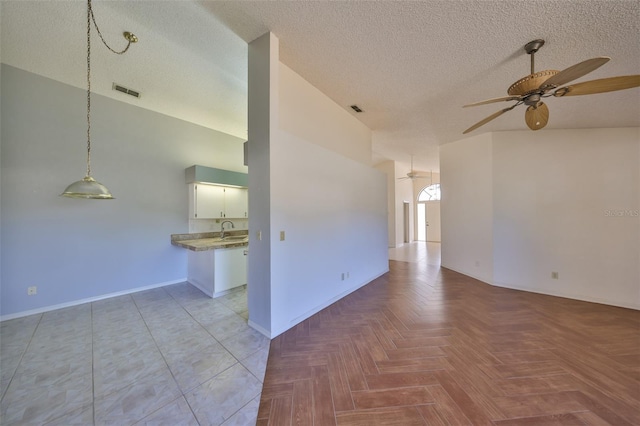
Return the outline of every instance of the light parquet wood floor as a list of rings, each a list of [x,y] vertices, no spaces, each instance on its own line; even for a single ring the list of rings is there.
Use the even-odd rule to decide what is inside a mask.
[[[272,340],[258,416],[258,425],[501,425],[640,425],[640,312],[632,310],[494,287],[435,265],[390,261],[390,272]]]

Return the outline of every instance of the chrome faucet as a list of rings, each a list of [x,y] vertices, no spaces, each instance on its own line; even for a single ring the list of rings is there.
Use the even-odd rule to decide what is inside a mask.
[[[220,238],[223,239],[224,237],[225,231],[224,226],[226,223],[230,223],[231,224],[231,228],[235,228],[235,227],[232,221],[226,220],[221,223],[221,227]]]

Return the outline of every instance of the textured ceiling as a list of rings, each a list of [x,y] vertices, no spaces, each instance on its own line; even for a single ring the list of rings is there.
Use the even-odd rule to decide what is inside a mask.
[[[349,105],[358,104],[365,112],[356,116],[374,131],[375,162],[387,158],[407,163],[413,154],[416,169],[438,171],[437,145],[465,138],[461,132],[476,122],[509,104],[495,104],[462,109],[462,104],[506,95],[507,86],[529,73],[529,59],[522,46],[532,39],[545,38],[546,44],[536,55],[536,69],[562,69],[594,56],[611,56],[611,62],[578,81],[640,73],[640,1],[630,0],[528,0],[490,1],[486,0],[430,1],[201,1],[142,1],[110,2],[94,1],[94,10],[101,29],[111,44],[125,43],[119,34],[126,29],[135,32],[141,39],[127,54],[117,58],[100,45],[96,36],[92,48],[93,87],[96,92],[245,138],[247,125],[246,43],[271,30],[280,40],[281,60],[351,113]],[[85,5],[81,2],[2,2],[2,62],[83,88]],[[550,119],[547,129],[640,126],[640,88],[626,91],[578,97],[549,98]],[[523,105],[474,132],[526,129]],[[143,92],[141,100],[129,100],[110,90],[112,81]],[[24,28],[29,28],[29,37],[24,37]]]

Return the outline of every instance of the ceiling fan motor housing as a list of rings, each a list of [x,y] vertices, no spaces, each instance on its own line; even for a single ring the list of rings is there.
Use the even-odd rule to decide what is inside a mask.
[[[559,70],[543,70],[545,71],[540,71],[522,78],[511,85],[508,89],[508,94],[512,96],[525,96],[532,93],[538,92],[542,84],[551,77],[559,73]]]

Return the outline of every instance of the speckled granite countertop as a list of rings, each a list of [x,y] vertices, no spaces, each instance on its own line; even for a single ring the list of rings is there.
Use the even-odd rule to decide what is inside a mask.
[[[248,246],[248,233],[245,231],[228,231],[222,240],[219,232],[198,233],[186,234],[171,234],[171,244],[180,247],[195,251],[202,251],[225,248],[244,247]]]

